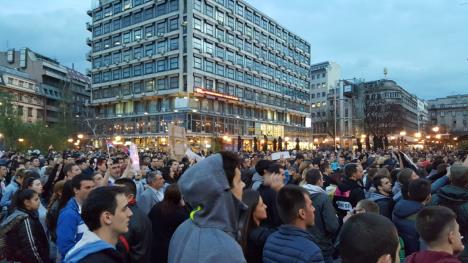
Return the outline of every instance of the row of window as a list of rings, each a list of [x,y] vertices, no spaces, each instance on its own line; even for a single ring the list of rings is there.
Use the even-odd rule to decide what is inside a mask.
[[[179,0],[162,0],[164,1],[159,0],[155,6],[151,8],[141,9],[133,11],[132,13],[124,16],[125,20],[126,20],[123,27],[129,26],[146,20],[172,12],[177,11],[179,6]],[[152,0],[132,0],[125,0],[123,1],[117,1],[105,8],[95,11],[93,17],[93,22],[115,15],[147,2],[154,1]]]
[[[235,28],[242,34],[237,36],[230,30],[226,31],[219,25],[217,26],[213,24],[208,20],[205,20],[194,17],[193,24],[193,28],[212,37],[216,37],[219,42],[226,42],[242,50],[245,50],[255,55],[260,55],[259,53],[255,54],[253,51],[255,51],[253,44],[262,45],[265,50],[269,48],[273,51],[269,51],[271,52],[275,51],[282,54],[283,57],[289,56],[296,60],[308,65],[309,63],[309,58],[296,52],[272,38],[265,35],[254,29],[246,30],[245,35],[241,28],[237,27]],[[304,72],[305,75],[308,75],[308,72]],[[238,25],[242,25],[239,21]]]
[[[259,87],[264,89],[273,91],[290,96],[291,95],[286,92],[293,89],[285,89],[285,85],[280,84],[276,82],[253,75],[251,72],[246,72],[206,59],[195,56],[194,59],[194,68],[213,74],[231,79],[236,81],[241,82]],[[308,101],[309,97],[308,93],[303,91],[295,91],[300,94],[297,98]]]
[[[135,46],[135,47],[123,50],[119,50],[115,52],[102,55],[94,58],[93,61],[93,68],[97,68],[113,64],[117,64],[123,62],[128,62],[134,59],[140,59],[146,57],[150,57],[157,54],[163,55],[165,52],[170,51],[179,50],[179,41],[177,35],[176,37],[162,40],[158,41],[150,42],[144,45]]]
[[[168,57],[156,60],[157,61],[150,61],[145,63],[141,63],[132,65],[128,65],[124,67],[106,71],[98,72],[93,74],[93,84],[104,83],[104,82],[113,81],[150,74],[154,73],[158,73],[171,70],[175,70],[179,68],[179,59],[177,55],[173,57]]]
[[[293,45],[307,53],[309,53],[310,47],[306,42],[300,39],[296,36],[292,34],[275,23],[262,15],[241,3],[241,1],[229,0],[216,0],[217,4],[217,7],[223,7],[234,14],[256,25],[266,31],[280,38],[284,41]],[[212,18],[215,18],[215,10],[214,6],[207,3],[201,0],[194,0],[194,9]],[[216,7],[216,18],[222,18],[217,13],[221,13],[220,9]]]
[[[291,70],[290,75],[301,77],[305,79],[307,76],[308,67],[303,67],[290,62],[271,52],[258,47],[246,41],[244,46],[237,52],[232,48],[226,47],[217,43],[216,45],[207,39],[203,40],[194,36],[193,41],[193,48],[200,51],[232,62],[239,65],[244,66],[244,59],[246,67],[251,67],[255,56],[256,57],[265,61],[268,61],[274,65],[264,66],[273,69],[276,68],[283,68],[282,71]],[[266,73],[273,77],[279,73],[271,71]],[[231,41],[240,40],[241,46],[243,42],[237,36]],[[246,55],[244,56],[242,51],[244,51],[252,54],[252,56]],[[304,80],[304,86],[306,83]]]
[[[118,96],[124,96],[134,94],[139,94],[147,92],[159,91],[168,90],[179,89],[179,79],[178,75],[173,75],[169,76],[165,76],[163,77],[130,83],[124,83],[117,86],[109,87],[93,90],[93,99],[112,98]]]
[[[155,35],[162,36],[162,34],[175,31],[179,29],[179,23],[178,16],[170,18],[164,19],[147,25],[143,27],[138,28],[121,33],[116,34],[104,39],[98,40],[93,43],[93,51],[96,52],[119,46],[123,44],[127,44],[140,41],[144,39],[149,39]]]

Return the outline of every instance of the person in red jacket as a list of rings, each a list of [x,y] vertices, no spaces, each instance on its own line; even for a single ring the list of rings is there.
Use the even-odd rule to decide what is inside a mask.
[[[462,237],[459,231],[459,226],[456,220],[456,214],[448,208],[441,206],[431,206],[423,209],[419,212],[416,218],[416,227],[421,237],[426,243],[428,247],[426,251],[421,251],[413,253],[405,260],[405,263],[457,263],[461,262],[456,256],[464,250],[464,246],[462,242]]]

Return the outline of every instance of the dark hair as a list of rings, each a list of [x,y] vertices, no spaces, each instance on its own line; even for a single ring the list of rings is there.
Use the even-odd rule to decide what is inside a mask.
[[[358,165],[354,163],[349,163],[347,164],[346,164],[344,168],[345,174],[346,177],[349,178],[355,173],[357,172],[357,169]]]
[[[255,166],[255,169],[258,174],[262,176],[264,175],[264,171],[267,170],[268,170],[268,168],[272,162],[271,161],[262,159],[257,162]]]
[[[177,184],[172,184],[167,187],[165,192],[164,194],[164,198],[160,205],[161,211],[163,215],[166,215],[171,214],[174,209],[181,206],[182,195],[179,188]]]
[[[380,209],[377,203],[368,199],[363,199],[358,202],[358,205],[366,211],[366,212],[371,213],[380,214]]]
[[[399,181],[402,185],[409,184],[409,183],[411,179],[412,173],[414,172],[413,170],[409,168],[405,168],[399,172],[397,176],[398,178],[398,183]]]
[[[374,177],[372,182],[373,182],[374,187],[377,188],[380,186],[382,186],[382,179],[387,179],[391,180],[390,179],[389,177],[382,174],[381,174],[379,175],[378,175]]]
[[[299,210],[305,208],[305,202],[304,194],[309,194],[304,188],[294,185],[286,185],[278,192],[276,200],[278,212],[281,219],[285,224],[289,224],[293,222],[296,218]]]
[[[120,194],[124,195],[125,191],[123,187],[115,186],[106,186],[97,188],[90,192],[89,196],[83,204],[81,216],[83,220],[88,227],[91,232],[101,227],[100,217],[103,212],[109,212],[114,215],[117,207],[117,201],[116,196]]]
[[[399,245],[399,241],[396,228],[388,218],[374,213],[360,213],[351,217],[344,223],[339,236],[338,245],[340,254],[344,263],[375,263],[382,255],[390,254],[393,263]]]
[[[79,166],[80,165],[84,163],[86,163],[87,159],[83,158],[77,160],[76,159],[75,164]]]
[[[248,248],[248,239],[249,234],[252,230],[256,228],[255,223],[254,225],[253,215],[260,200],[260,196],[259,192],[251,189],[248,189],[243,192],[242,198],[242,202],[248,207],[245,218],[244,225],[242,229],[240,244],[242,248],[245,256],[247,254]]]
[[[29,200],[30,200],[39,194],[34,191],[35,190],[29,189],[22,189],[24,190],[19,190],[19,191],[15,193],[12,206],[13,208],[15,207],[26,210],[26,208],[24,202],[24,201]]]
[[[32,186],[34,181],[37,180],[39,180],[39,178],[32,177],[28,177],[24,179],[22,184],[21,189],[27,189]]]
[[[71,181],[65,181],[62,192],[62,194],[59,200],[59,211],[66,206],[66,205],[70,199],[74,197],[74,193]]]
[[[305,176],[305,180],[307,183],[308,184],[316,185],[318,181],[322,178],[322,175],[319,169],[312,168],[307,172]]]
[[[425,179],[417,179],[410,182],[408,188],[409,199],[414,201],[421,202],[425,201],[427,197],[431,194],[431,182]]]
[[[268,168],[267,171],[270,173],[277,173],[277,174],[281,171],[279,170],[284,168],[279,164],[275,163],[271,163]]]
[[[330,163],[328,161],[324,161],[320,166],[320,171],[323,173],[325,173],[328,168],[330,167]]]
[[[73,189],[80,189],[81,187],[81,182],[84,181],[93,181],[94,183],[93,177],[92,175],[82,174],[84,173],[77,175],[72,178],[71,180],[71,184]]]
[[[71,171],[72,171],[73,166],[77,166],[77,164],[73,163],[68,163],[64,165],[62,170],[66,177],[67,175],[67,173]]]
[[[456,186],[458,186],[464,188],[468,185],[468,167],[467,167],[460,165],[452,165],[450,169],[450,179],[452,184]]]
[[[177,160],[171,159],[167,161],[167,166],[172,166],[173,163],[178,161],[175,161]]]
[[[300,153],[297,153],[296,156],[295,160],[304,160],[304,155]]]
[[[39,179],[40,177],[39,173],[33,170],[26,169],[24,173],[24,177],[23,177],[24,179],[31,178]]]
[[[423,208],[417,215],[416,220],[416,228],[421,237],[426,243],[430,244],[439,240],[444,232],[448,229],[453,229],[456,221],[456,214],[450,209],[446,207],[442,206],[431,206]]]
[[[114,183],[116,185],[122,185],[123,189],[124,187],[125,195],[127,195],[127,196],[131,194],[136,198],[137,192],[137,188],[135,183],[132,179],[128,178],[118,178],[120,179],[116,179]]]
[[[237,154],[236,154],[232,152],[224,151],[220,151],[219,153],[221,154],[222,158],[223,165],[223,169],[225,173],[230,186],[231,187],[233,186],[233,182],[235,174],[235,169],[240,167],[240,160]]]

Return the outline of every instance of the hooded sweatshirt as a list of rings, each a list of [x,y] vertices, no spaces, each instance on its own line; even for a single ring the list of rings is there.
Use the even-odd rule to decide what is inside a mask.
[[[462,262],[459,259],[454,256],[450,254],[445,252],[431,251],[422,251],[411,254],[405,261],[405,263],[458,263]]]
[[[239,230],[238,223],[242,212],[246,209],[245,205],[241,202],[231,193],[229,183],[223,169],[222,155],[216,154],[201,161],[187,170],[181,177],[178,182],[179,187],[185,201],[194,209],[187,220],[178,227],[169,244],[168,263],[196,262],[221,262],[225,263],[236,262],[245,262],[242,250],[240,246],[236,241]]]
[[[386,196],[378,192],[373,192],[368,199],[377,203],[378,207],[379,205],[380,214],[390,219],[392,219],[392,213],[394,205],[394,202],[391,196]]]
[[[74,263],[78,262],[87,256],[107,249],[115,249],[115,247],[99,238],[95,233],[90,231],[86,231],[81,239],[66,255],[62,263]]]
[[[424,207],[423,204],[415,201],[402,199],[395,205],[392,216],[392,220],[396,227],[401,238],[403,239],[405,247],[405,254],[409,255],[419,250],[420,248],[419,235],[416,229],[416,214]]]

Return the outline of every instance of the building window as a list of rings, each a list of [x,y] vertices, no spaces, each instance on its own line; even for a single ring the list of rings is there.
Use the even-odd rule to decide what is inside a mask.
[[[154,53],[154,44],[149,44],[151,45],[146,45],[145,48],[145,56],[152,56]]]
[[[164,59],[160,60],[159,59],[156,63],[157,67],[157,72],[161,72],[166,70],[166,60]]]
[[[164,21],[162,22],[161,22],[156,25],[156,29],[157,33],[162,33],[162,34],[166,33],[166,22]]]
[[[166,80],[168,79],[164,78],[159,78],[161,79],[157,79],[157,89],[160,90],[167,90],[167,82]]]
[[[212,73],[214,73],[214,63],[211,61],[206,60],[205,63],[205,71]]]
[[[198,57],[194,57],[194,68],[198,69],[202,69],[202,59]]]
[[[154,81],[152,80],[147,80],[145,83],[145,92],[150,92],[154,90]]]
[[[173,58],[169,58],[169,68],[170,70],[177,69],[178,69],[178,65],[179,59],[178,57],[171,57]]]
[[[202,21],[200,19],[196,18],[194,18],[194,26],[193,24],[194,29],[199,30],[197,31],[202,31]]]
[[[198,50],[201,51],[202,51],[202,40],[197,38],[193,38],[193,48]]]
[[[213,25],[212,25],[208,23],[206,23],[205,26],[205,33],[209,35],[209,36],[213,36],[214,38],[214,30]]]
[[[173,38],[169,39],[169,48],[171,51],[174,50],[178,50],[179,46],[178,38]]]
[[[145,74],[149,74],[153,73],[153,68],[154,64],[152,63],[146,63],[145,66]]]
[[[179,87],[179,78],[177,77],[170,77],[169,80],[169,89],[178,89]]]
[[[174,31],[178,29],[178,18],[172,18],[174,19],[170,19],[169,22],[169,31]]]
[[[133,68],[133,76],[138,76],[142,75],[142,66],[140,63],[139,65],[135,65]]]

